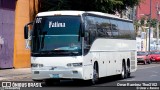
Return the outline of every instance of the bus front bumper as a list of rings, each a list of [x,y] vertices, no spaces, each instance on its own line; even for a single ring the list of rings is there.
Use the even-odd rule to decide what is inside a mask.
[[[37,80],[53,79],[83,79],[82,67],[78,67],[80,68],[66,69],[62,70],[64,69],[61,70],[46,70],[36,69],[32,69],[32,79]]]

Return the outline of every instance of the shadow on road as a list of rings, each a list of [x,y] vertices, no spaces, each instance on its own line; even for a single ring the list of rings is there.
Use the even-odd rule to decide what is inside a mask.
[[[152,64],[160,64],[160,62],[152,62]]]
[[[129,77],[131,78],[123,79],[124,80],[120,79],[120,77],[116,75],[117,76],[111,76],[103,78],[100,78],[98,83],[94,85],[92,85],[86,81],[81,81],[77,82],[79,81],[67,80],[61,80],[60,83],[54,83],[53,85],[49,86],[48,86],[44,83],[42,84],[44,88],[45,87],[83,87],[98,86],[112,86],[112,82],[113,83],[120,81],[126,81],[127,79],[131,79],[135,77],[133,76]]]
[[[136,64],[139,65],[151,65],[149,64],[139,63]],[[151,64],[160,64],[160,62],[152,62]]]

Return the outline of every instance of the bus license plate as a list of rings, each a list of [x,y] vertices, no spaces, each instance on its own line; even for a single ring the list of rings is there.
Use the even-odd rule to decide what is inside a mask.
[[[60,78],[60,75],[58,74],[51,74],[50,77],[53,78]]]

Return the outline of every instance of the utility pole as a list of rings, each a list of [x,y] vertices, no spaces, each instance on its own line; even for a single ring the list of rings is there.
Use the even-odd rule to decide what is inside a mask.
[[[151,28],[151,24],[152,12],[152,0],[150,0],[150,11],[149,24],[149,39],[148,50],[150,53],[150,36]]]
[[[157,13],[157,21],[156,25],[157,33],[157,41],[156,48],[158,51],[159,38],[159,19],[158,21],[159,14],[159,6],[158,2],[156,7]]]

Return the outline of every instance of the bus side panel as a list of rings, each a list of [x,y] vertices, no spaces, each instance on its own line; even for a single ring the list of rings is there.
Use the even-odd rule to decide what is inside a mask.
[[[93,68],[93,57],[92,59],[93,55],[90,53],[89,53],[83,57],[83,79],[86,80],[91,79],[92,78]]]
[[[127,60],[128,58],[131,62],[131,71],[135,71],[136,67],[136,58],[135,58],[136,56],[134,55],[136,51],[136,47],[135,44],[136,46],[135,40],[116,39],[110,39],[98,38],[100,39],[96,39],[92,45],[90,50],[91,52],[95,52],[100,55],[100,59],[97,59],[99,66],[99,76],[101,77],[108,76],[112,75],[121,74],[122,68],[122,60],[124,59],[126,63],[127,66]]]
[[[98,66],[100,67],[99,64],[100,66],[99,62],[100,64],[99,57],[99,53],[95,52],[91,52],[91,51],[86,55],[84,56],[84,60],[83,65],[84,63],[83,67],[84,65],[83,69],[84,73],[83,74],[84,80],[92,79],[93,77],[93,71],[94,63],[97,62],[98,62]],[[100,70],[100,68],[98,69]]]
[[[107,64],[108,59],[107,59],[106,55],[107,56],[106,52],[96,52],[99,53],[100,57],[98,62],[99,66],[99,77],[105,77],[106,75],[107,70],[106,69],[108,65]]]

